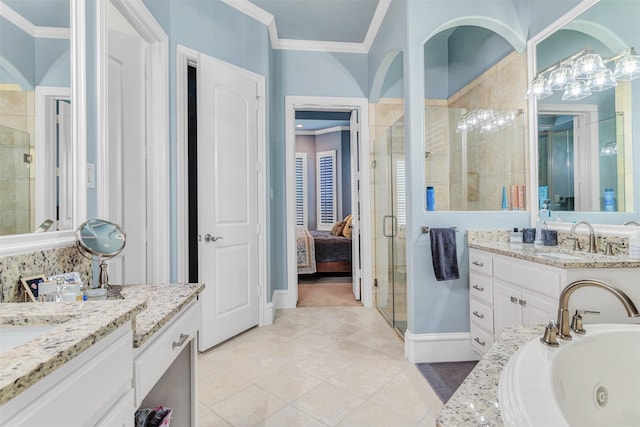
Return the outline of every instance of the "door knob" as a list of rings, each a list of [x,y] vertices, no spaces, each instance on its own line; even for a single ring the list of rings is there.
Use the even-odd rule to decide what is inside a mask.
[[[222,239],[222,237],[216,237],[208,233],[205,236],[205,241],[208,242],[214,242],[218,240]]]

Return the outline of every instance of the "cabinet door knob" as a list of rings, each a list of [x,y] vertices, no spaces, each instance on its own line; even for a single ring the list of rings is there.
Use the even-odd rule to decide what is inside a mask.
[[[181,347],[186,341],[189,337],[189,334],[185,334],[181,333],[179,339],[179,341],[174,341],[172,344],[172,349],[176,347]]]
[[[476,342],[482,346],[485,346],[486,344],[485,342],[481,340],[477,337],[475,337],[474,340]]]
[[[526,307],[526,300],[519,299],[518,302],[518,304],[522,306],[522,307]]]
[[[511,298],[510,296],[510,301],[515,304],[519,303],[518,302],[518,298],[512,296]]]
[[[477,290],[481,292],[483,292],[484,291],[484,287],[479,286],[474,284],[472,287]]]
[[[472,264],[477,265],[475,266],[483,267],[484,264],[482,262],[478,261],[473,261]]]
[[[484,314],[478,313],[476,310],[475,312],[474,310],[473,315],[481,319],[484,319]]]

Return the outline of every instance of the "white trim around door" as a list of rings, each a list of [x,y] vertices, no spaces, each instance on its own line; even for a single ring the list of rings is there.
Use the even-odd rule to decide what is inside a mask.
[[[170,260],[169,175],[169,113],[168,36],[141,0],[109,0],[127,20],[143,39],[146,44],[146,122],[145,126],[147,163],[146,167],[147,201],[147,282],[168,283],[170,279]],[[106,214],[108,206],[108,177],[106,171],[108,144],[107,107],[106,103],[108,91],[107,82],[108,53],[107,38],[107,2],[97,2],[96,10],[97,39],[96,43],[98,99],[97,106],[97,130],[98,188],[97,192],[98,204],[97,208],[98,216]]]
[[[295,110],[318,111],[358,111],[359,123],[359,130],[351,128],[351,132],[360,131],[360,144],[359,157],[360,171],[359,176],[352,170],[352,177],[356,176],[360,181],[360,201],[356,200],[358,195],[352,193],[352,209],[356,210],[357,202],[361,206],[359,227],[360,233],[361,284],[361,302],[366,307],[372,307],[373,301],[373,296],[371,274],[371,246],[369,242],[371,235],[369,173],[370,160],[369,155],[368,100],[364,98],[286,96],[285,101],[285,144],[286,228],[287,268],[287,290],[275,290],[273,299],[276,308],[295,308],[297,304],[298,289],[296,253],[295,188]],[[354,246],[354,257],[359,256]],[[354,153],[352,147],[352,159]]]
[[[177,115],[176,119],[177,137],[177,232],[178,282],[188,282],[188,264],[189,260],[188,223],[189,214],[188,209],[188,125],[187,117],[188,109],[188,94],[187,90],[188,76],[187,69],[189,65],[197,68],[200,52],[177,44],[176,51],[176,107]],[[260,286],[259,305],[259,327],[273,323],[273,304],[267,302],[267,260],[266,225],[267,181],[266,168],[266,84],[264,76],[230,64],[226,64],[235,68],[237,72],[245,74],[256,81],[260,89],[259,99],[260,103],[258,122],[258,182],[264,184],[258,186],[258,218],[260,230],[258,237],[259,263],[258,278]]]

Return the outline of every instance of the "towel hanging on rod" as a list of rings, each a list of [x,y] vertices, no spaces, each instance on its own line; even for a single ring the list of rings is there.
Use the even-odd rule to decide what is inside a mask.
[[[428,234],[430,232],[430,228],[427,226],[422,226],[421,229],[422,234]],[[452,226],[448,228],[452,228],[457,232],[459,231],[457,227],[456,226]]]

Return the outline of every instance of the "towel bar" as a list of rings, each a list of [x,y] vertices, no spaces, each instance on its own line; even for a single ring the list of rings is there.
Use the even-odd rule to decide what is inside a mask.
[[[426,234],[430,232],[430,228],[427,226],[422,226],[421,229],[422,234]],[[459,231],[457,227],[453,226],[449,227],[452,228],[457,232]]]

